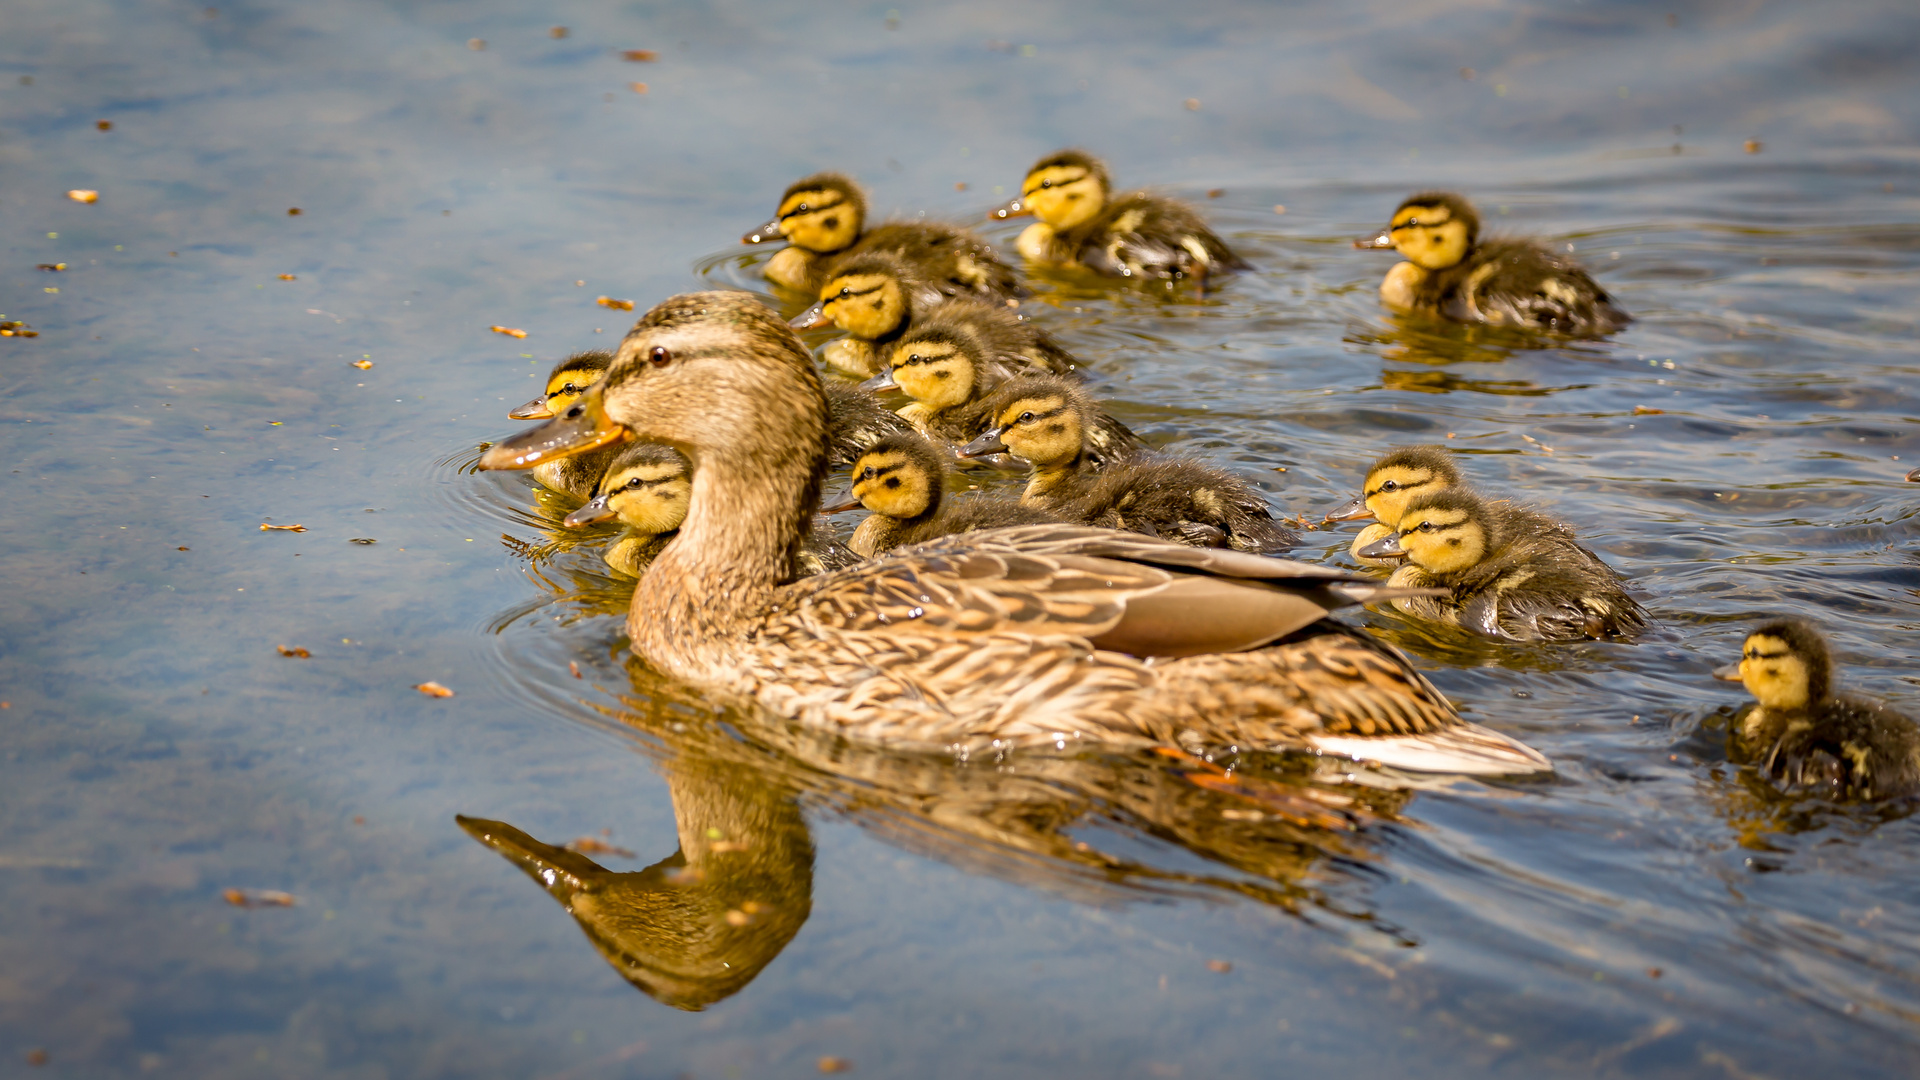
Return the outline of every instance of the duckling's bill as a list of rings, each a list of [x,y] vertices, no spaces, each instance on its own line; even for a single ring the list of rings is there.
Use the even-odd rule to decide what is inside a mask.
[[[583,528],[609,521],[615,518],[617,514],[610,504],[610,493],[603,492],[569,514],[563,520],[563,526],[570,528]]]
[[[485,470],[527,469],[546,461],[581,453],[614,443],[627,441],[633,437],[629,430],[609,419],[603,408],[600,390],[596,387],[583,396],[564,414],[494,445],[478,460],[478,468]]]
[[[1365,496],[1359,496],[1327,513],[1323,522],[1360,520],[1372,518],[1375,514],[1366,506]]]
[[[879,373],[859,384],[859,389],[871,392],[887,391],[900,389],[900,385],[895,378],[893,370],[890,366],[885,368]]]
[[[1352,244],[1355,249],[1366,250],[1392,249],[1394,245],[1391,227],[1384,227],[1375,234],[1355,239]]]
[[[789,326],[795,329],[811,329],[831,325],[832,320],[824,314],[825,300],[815,304],[790,321]]]
[[[1354,553],[1357,557],[1372,559],[1404,559],[1410,556],[1401,544],[1400,534],[1392,533],[1363,547]]]
[[[545,395],[531,400],[511,410],[508,414],[509,418],[517,420],[532,420],[549,419],[553,415],[548,405]]]
[[[844,512],[860,508],[862,504],[850,490],[831,496],[823,497],[818,513],[825,514],[832,514]]]
[[[1006,427],[996,427],[982,434],[958,449],[957,455],[962,458],[972,458],[1008,452],[1008,448],[1003,439]]]
[[[743,235],[742,244],[756,244],[786,239],[780,220],[776,218]]]
[[[1712,672],[1712,677],[1720,681],[1742,682],[1743,678],[1740,663],[1732,663],[1715,668]]]
[[[1003,220],[1016,217],[1031,216],[1034,212],[1023,196],[1015,198],[1003,205],[988,211],[987,216],[988,220]]]

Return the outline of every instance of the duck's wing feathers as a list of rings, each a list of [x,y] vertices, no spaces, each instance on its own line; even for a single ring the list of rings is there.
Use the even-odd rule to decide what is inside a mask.
[[[1118,196],[1093,221],[1075,232],[1085,231],[1078,260],[1098,272],[1119,276],[1175,277],[1190,274],[1203,277],[1224,270],[1242,269],[1248,266],[1192,210],[1176,201],[1141,192]]]
[[[1580,265],[1530,242],[1494,240],[1479,245],[1471,259],[1444,273],[1451,286],[1440,306],[1443,314],[1456,320],[1532,327],[1570,333],[1607,332],[1625,325],[1632,320]]]

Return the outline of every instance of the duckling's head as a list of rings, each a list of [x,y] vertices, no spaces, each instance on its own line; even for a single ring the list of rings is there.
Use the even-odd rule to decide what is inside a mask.
[[[991,430],[961,448],[961,456],[967,457],[1006,451],[1038,468],[1067,463],[1082,451],[1089,402],[1078,388],[1060,377],[1034,375],[1010,381],[996,391],[990,404]]]
[[[895,259],[879,255],[868,255],[849,260],[836,267],[832,277],[820,291],[817,312],[811,312],[795,320],[797,326],[815,325],[822,320],[831,322],[857,338],[878,339],[897,330],[910,316],[905,270]]]
[[[924,439],[911,435],[893,435],[880,440],[863,453],[852,467],[852,497],[870,512],[898,519],[911,519],[937,511],[944,492],[945,464],[940,453]]]
[[[595,497],[564,520],[571,528],[598,523],[616,517],[637,534],[654,536],[678,529],[685,519],[691,491],[690,468],[685,458],[671,448],[651,443],[634,443],[625,448],[614,460],[599,483]]]
[[[978,380],[980,344],[973,335],[958,327],[941,325],[914,329],[894,347],[888,359],[889,374],[884,379],[933,412],[957,407],[971,400]]]
[[[1396,532],[1359,552],[1367,558],[1403,558],[1431,574],[1448,574],[1466,570],[1480,563],[1496,545],[1495,522],[1480,499],[1463,489],[1423,495],[1410,500],[1394,524]]]
[[[1396,449],[1383,456],[1370,468],[1364,482],[1362,496],[1328,514],[1328,520],[1351,520],[1370,516],[1379,522],[1391,524],[1397,521],[1410,502],[1417,497],[1465,487],[1464,481],[1449,450],[1437,444]]]
[[[542,395],[512,410],[508,417],[515,419],[546,419],[565,412],[582,393],[604,373],[612,359],[612,353],[602,350],[589,350],[576,353],[560,361],[551,369]]]
[[[851,179],[837,173],[822,173],[804,178],[788,188],[782,197],[774,220],[744,236],[743,243],[760,243],[784,238],[797,247],[823,254],[842,250],[850,246],[859,236],[863,226],[866,205],[863,193]]]
[[[1412,263],[1430,271],[1443,270],[1462,262],[1477,240],[1480,224],[1477,212],[1466,199],[1456,194],[1436,191],[1417,194],[1404,201],[1396,211],[1387,230],[1379,236],[1360,243],[1365,247],[1392,247]]]
[[[1809,624],[1795,620],[1778,620],[1752,631],[1744,642],[1740,663],[1715,670],[1716,677],[1730,681],[1740,681],[1763,708],[1787,711],[1803,709],[1827,698],[1831,688],[1831,658],[1825,639]]]
[[[1109,173],[1101,161],[1080,150],[1062,150],[1040,160],[1028,172],[1022,183],[1022,209],[1012,213],[1031,213],[1056,230],[1070,229],[1091,219],[1102,210],[1111,193]]]

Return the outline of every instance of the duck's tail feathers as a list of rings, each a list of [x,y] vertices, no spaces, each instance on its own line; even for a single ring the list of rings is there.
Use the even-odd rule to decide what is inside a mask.
[[[1514,739],[1478,725],[1464,723],[1440,731],[1414,735],[1360,737],[1343,735],[1309,735],[1308,742],[1321,752],[1410,771],[1494,776],[1551,773],[1554,767],[1543,754]]]

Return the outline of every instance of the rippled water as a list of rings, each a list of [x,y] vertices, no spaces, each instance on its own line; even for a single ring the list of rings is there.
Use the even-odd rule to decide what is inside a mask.
[[[1915,303],[1920,274],[1920,97],[1910,57],[1920,18],[1903,5],[1362,4],[865,7],[175,4],[15,0],[0,47],[0,311],[41,334],[0,340],[0,438],[7,448],[0,732],[0,1073],[84,1076],[810,1076],[832,1055],[864,1075],[1205,1076],[1273,1071],[1488,1075],[1910,1075],[1920,1032],[1920,824],[1898,812],[1784,801],[1723,760],[1719,736],[1740,695],[1707,677],[1763,614],[1804,613],[1830,629],[1850,687],[1916,712],[1914,607]],[[764,288],[737,237],[794,177],[827,166],[859,173],[884,212],[974,218],[1039,154],[1070,142],[1107,154],[1119,179],[1194,198],[1256,267],[1198,303],[1044,277],[1027,309],[1086,361],[1101,397],[1153,443],[1237,467],[1288,512],[1317,519],[1388,445],[1448,441],[1477,483],[1551,508],[1632,579],[1658,624],[1639,645],[1478,645],[1370,614],[1472,716],[1550,754],[1552,781],[1374,789],[1305,759],[1238,761],[1233,773],[1155,757],[1026,755],[995,766],[879,752],[724,713],[626,666],[621,587],[525,478],[463,469],[556,356],[615,339],[630,318],[595,297],[651,301],[699,284]],[[1386,315],[1372,294],[1388,260],[1347,247],[1411,190],[1440,183],[1474,195],[1493,227],[1568,244],[1638,319],[1612,340],[1552,346]],[[294,907],[231,907],[226,888],[289,891]],[[1339,559],[1351,532],[1311,532],[1307,556]],[[625,851],[580,857],[545,849],[583,836]]]

